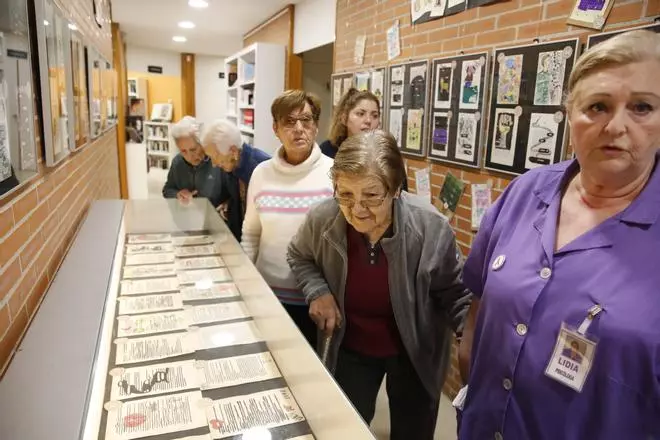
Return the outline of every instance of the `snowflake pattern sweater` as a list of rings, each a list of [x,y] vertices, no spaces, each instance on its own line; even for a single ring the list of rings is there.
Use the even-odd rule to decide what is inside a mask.
[[[297,287],[297,282],[286,261],[286,254],[289,243],[300,227],[311,207],[333,195],[333,188],[329,173],[333,160],[322,154],[319,146],[315,144],[311,154],[303,163],[295,166],[289,164],[283,158],[283,147],[279,148],[272,158],[259,164],[253,173],[248,190],[247,205],[242,234],[242,247],[281,302],[294,305],[305,305],[304,295]]]

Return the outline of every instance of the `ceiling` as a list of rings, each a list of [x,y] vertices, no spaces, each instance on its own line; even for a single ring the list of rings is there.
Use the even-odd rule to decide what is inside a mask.
[[[204,9],[196,9],[188,6],[188,0],[112,0],[112,9],[113,21],[119,23],[121,30],[125,33],[127,44],[142,47],[200,54],[226,56],[238,51],[242,46],[242,36],[289,4],[300,2],[295,0],[208,0],[209,6]],[[193,29],[180,29],[177,24],[181,21],[191,21],[197,26]],[[186,43],[177,43],[171,40],[174,35],[181,35],[187,38]]]

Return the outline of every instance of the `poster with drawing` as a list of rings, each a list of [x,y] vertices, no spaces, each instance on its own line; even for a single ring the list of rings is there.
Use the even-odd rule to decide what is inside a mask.
[[[519,101],[520,88],[522,76],[523,59],[523,55],[519,54],[513,55],[507,55],[502,54],[497,58],[499,73],[497,87],[497,99],[496,103],[499,105],[517,105]]]
[[[563,83],[564,81],[566,60],[563,49],[558,51],[544,52],[539,54],[534,97],[534,105],[541,106],[551,105],[556,106],[561,105],[563,96]]]
[[[567,140],[567,123],[563,107],[563,96],[567,90],[570,73],[577,59],[580,43],[577,38],[565,40],[496,49],[494,57],[498,60],[492,74],[492,84],[497,84],[497,92],[491,95],[488,119],[489,125],[484,168],[516,175],[520,175],[533,168],[556,163],[562,160]]]
[[[484,68],[483,63],[478,60],[471,60],[463,63],[461,70],[460,93],[459,109],[470,109],[475,110],[479,109],[480,99],[480,90],[482,86],[482,72]]]
[[[391,109],[389,117],[389,132],[393,135],[397,142],[397,145],[401,148],[402,125],[403,115],[403,109]]]
[[[476,154],[476,147],[477,127],[478,121],[476,118],[474,113],[458,113],[458,128],[455,154],[456,158],[468,162],[473,162]]]
[[[386,33],[387,48],[388,62],[395,58],[399,56],[401,53],[400,41],[399,20],[396,20],[393,25],[389,28]]]
[[[389,66],[389,77],[390,91],[389,106],[385,113],[389,115],[389,122],[388,126],[390,131],[396,139],[402,152],[417,156],[424,156],[426,144],[425,137],[427,120],[426,113],[429,86],[429,66],[428,61],[417,61],[398,65]]]
[[[518,117],[515,110],[498,108],[495,112],[495,118],[493,124],[493,136],[492,134],[493,144],[490,160],[495,163],[511,167],[514,163],[517,137],[518,123]]]
[[[532,113],[530,127],[527,144],[527,148],[525,166],[527,170],[537,167],[551,164],[555,155],[559,124],[563,118],[554,113],[550,114],[546,113]]]
[[[408,109],[407,114],[406,143],[406,148],[417,151],[421,151],[422,122],[423,109]]]
[[[4,72],[0,68],[0,183],[12,176],[12,169],[8,133],[9,125],[8,127],[7,108],[5,90]],[[0,43],[0,49],[3,47]]]
[[[365,91],[369,90],[369,83],[370,75],[367,71],[362,73],[356,73],[355,76],[355,88],[360,91]]]
[[[435,112],[433,118],[431,152],[432,155],[442,157],[448,157],[449,124],[449,114],[445,112]]]
[[[631,28],[625,27],[619,30],[613,31],[594,33],[588,36],[588,39],[584,50],[588,50],[595,45],[622,33],[635,30],[646,30],[658,33],[660,33],[660,21],[656,20],[655,23]]]
[[[435,90],[434,107],[439,108],[446,109],[450,107],[450,102],[452,94],[453,72],[452,63],[447,63],[443,64],[437,64],[435,71]]]
[[[403,90],[404,68],[403,66],[399,66],[391,69],[390,74],[390,106],[399,106],[403,105]]]
[[[479,169],[483,158],[482,150],[485,114],[485,79],[487,75],[489,54],[484,52],[467,55],[434,59],[432,63],[434,76],[431,88],[434,92],[431,110],[433,117],[429,124],[430,132],[428,136],[429,146],[428,157],[440,161]]]
[[[385,85],[384,77],[385,71],[382,67],[381,69],[377,69],[371,72],[371,77],[370,81],[369,90],[379,99],[381,110],[384,105],[384,83]]]
[[[353,81],[352,74],[351,76],[343,78],[342,83],[342,94],[346,94],[347,91],[352,87],[353,87]]]
[[[411,67],[409,76],[410,80],[410,107],[418,109],[422,109],[425,107],[426,89],[426,82],[427,64],[420,65]]]
[[[333,106],[339,105],[338,104],[342,95],[342,89],[341,87],[342,83],[340,78],[333,78]]]

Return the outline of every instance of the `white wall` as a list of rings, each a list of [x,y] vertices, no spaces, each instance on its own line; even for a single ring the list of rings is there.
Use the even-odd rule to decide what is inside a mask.
[[[305,0],[295,5],[294,28],[294,53],[298,54],[331,43],[335,42],[336,4],[336,0]]]
[[[219,73],[224,71],[224,57],[219,57],[196,55],[195,60],[195,95],[196,117],[201,122],[207,123],[215,119],[224,119],[226,114],[226,79],[219,79]]]
[[[319,131],[317,142],[320,143],[327,139],[332,116],[332,101],[331,92],[329,86],[333,69],[333,44],[326,45],[301,54],[303,61],[303,89],[316,95],[320,99],[322,104],[321,111],[321,117],[319,123]]]
[[[126,55],[127,70],[131,71],[148,73],[147,66],[151,65],[163,67],[162,75],[177,76],[181,77],[181,57],[180,53],[139,47],[127,44]]]

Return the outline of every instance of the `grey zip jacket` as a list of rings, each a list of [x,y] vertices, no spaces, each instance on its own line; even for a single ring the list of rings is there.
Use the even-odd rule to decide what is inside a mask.
[[[460,336],[472,295],[462,284],[462,258],[456,245],[454,233],[446,220],[429,202],[409,193],[404,192],[394,201],[393,222],[393,237],[380,240],[388,262],[388,273],[391,303],[402,342],[422,382],[431,396],[438,399],[449,366],[452,330]],[[287,260],[308,303],[322,295],[333,293],[343,317],[347,266],[346,221],[334,198],[319,204],[308,213],[306,220],[288,247]],[[332,373],[336,366],[337,356],[345,331],[343,326],[335,331],[328,354],[327,366]]]

